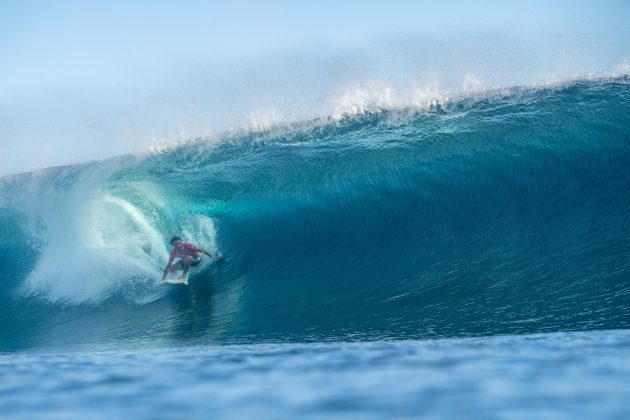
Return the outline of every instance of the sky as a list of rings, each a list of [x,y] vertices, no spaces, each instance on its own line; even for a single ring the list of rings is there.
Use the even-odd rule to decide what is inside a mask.
[[[235,128],[264,128],[272,124],[339,114],[379,106],[391,107],[421,103],[424,99],[499,87],[551,82],[626,72],[630,61],[630,1],[412,1],[191,1],[4,1],[0,5],[0,175],[160,148],[198,137],[211,137]]]

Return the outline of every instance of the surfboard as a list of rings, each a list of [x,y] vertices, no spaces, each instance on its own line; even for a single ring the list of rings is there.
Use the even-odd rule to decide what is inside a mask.
[[[168,275],[167,277],[164,281],[165,283],[173,285],[180,284],[188,285],[189,275],[189,271],[183,279],[180,279],[181,272],[178,273],[173,273]]]

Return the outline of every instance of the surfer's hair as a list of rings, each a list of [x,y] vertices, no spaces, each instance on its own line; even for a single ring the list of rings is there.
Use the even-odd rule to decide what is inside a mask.
[[[181,237],[177,236],[173,236],[170,241],[170,244],[172,244],[176,241],[181,241]]]

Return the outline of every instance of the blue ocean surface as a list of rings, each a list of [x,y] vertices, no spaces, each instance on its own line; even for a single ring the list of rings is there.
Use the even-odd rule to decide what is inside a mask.
[[[217,141],[200,138],[170,149],[0,177],[0,262],[3,287],[0,292],[0,413],[20,417],[110,417],[125,413],[150,418],[260,416],[264,417],[335,416],[376,417],[403,416],[502,418],[628,418],[628,331],[630,327],[630,79],[623,77],[575,81],[545,88],[510,88],[436,102],[424,109],[395,108],[279,125],[263,131],[229,133]],[[168,239],[174,235],[225,256],[220,264],[206,260],[190,274],[190,286],[164,286],[160,277],[168,257]]]
[[[484,338],[305,344],[257,344],[230,346],[181,347],[130,351],[50,353],[32,352],[1,355],[0,409],[3,418],[202,418],[446,418],[573,419],[577,418],[620,419],[630,416],[628,399],[630,368],[630,330],[506,336]]]

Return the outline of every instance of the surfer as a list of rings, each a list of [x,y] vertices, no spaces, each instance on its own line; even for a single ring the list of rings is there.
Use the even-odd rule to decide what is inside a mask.
[[[174,247],[170,254],[168,264],[165,269],[162,279],[165,280],[168,274],[183,270],[182,275],[178,277],[178,280],[183,280],[188,272],[190,267],[198,265],[201,261],[201,257],[200,252],[217,261],[222,257],[219,255],[213,255],[207,251],[192,244],[191,243],[183,242],[179,236],[171,237],[170,244]],[[178,258],[180,259],[173,265],[174,258]]]

